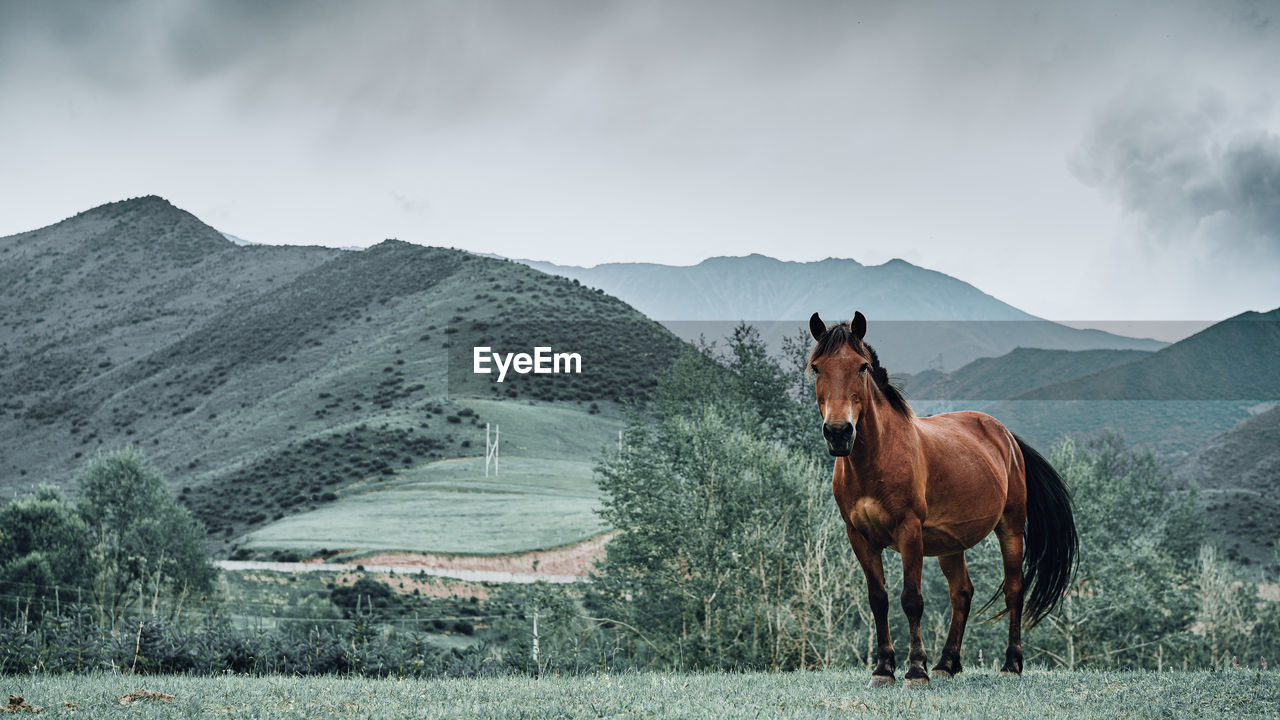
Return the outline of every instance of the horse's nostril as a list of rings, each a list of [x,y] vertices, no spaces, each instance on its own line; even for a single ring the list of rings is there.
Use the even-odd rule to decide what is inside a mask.
[[[823,435],[829,441],[834,443],[848,440],[852,436],[853,428],[852,423],[842,423],[838,425],[834,425],[829,423],[824,423],[823,428]]]

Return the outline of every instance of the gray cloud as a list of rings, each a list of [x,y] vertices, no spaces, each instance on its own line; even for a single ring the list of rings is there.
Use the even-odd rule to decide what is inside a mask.
[[[1204,91],[1187,95],[1135,91],[1109,105],[1099,116],[1072,161],[1072,170],[1083,181],[1114,197],[1126,212],[1139,219],[1151,239],[1164,246],[1197,242],[1249,258],[1280,253],[1280,136],[1257,124],[1257,118],[1242,117],[1220,92]]]
[[[263,242],[365,245],[386,236],[577,265],[621,260],[692,264],[709,256],[758,252],[801,261],[839,255],[874,264],[896,256],[960,277],[1029,311],[1059,318],[1134,313],[1131,298],[1079,292],[1100,263],[1122,264],[1113,196],[1150,237],[1237,238],[1230,248],[1273,247],[1277,91],[1270,79],[1280,73],[1277,4],[1247,0],[1065,4],[736,0],[109,0],[48,2],[0,0],[0,197],[0,235],[40,226],[93,205],[132,195],[158,193],[228,231]],[[1172,317],[1275,305],[1270,289],[1228,298],[1211,286],[1193,303],[1172,268],[1145,270],[1153,311]],[[1055,267],[1053,280],[1007,271],[1010,265]],[[1089,112],[1128,87],[1138,89],[1093,118]],[[1217,87],[1216,94],[1184,92],[1186,87]],[[1074,175],[1062,161],[1077,147]],[[1280,259],[1253,265],[1274,272]]]

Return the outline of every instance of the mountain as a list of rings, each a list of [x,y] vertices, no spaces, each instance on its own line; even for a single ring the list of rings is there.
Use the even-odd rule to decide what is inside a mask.
[[[685,346],[675,336],[614,297],[516,263],[390,240],[358,253],[316,247],[241,246],[159,197],[144,197],[95,208],[48,227],[0,239],[0,457],[0,485],[17,490],[48,481],[71,488],[76,473],[94,452],[133,443],[182,491],[181,497],[220,539],[237,537],[291,514],[309,511],[406,468],[445,458],[478,455],[489,416],[503,419],[503,438],[579,462],[589,477],[591,456],[617,432],[616,400],[645,396],[658,374]],[[537,344],[580,355],[581,373],[541,376],[511,374],[502,385],[472,374],[472,346],[484,344],[506,353],[531,352]]]
[[[720,320],[805,318],[816,310],[835,317],[850,315],[855,307],[874,320],[1033,320],[1038,319],[982,292],[961,280],[896,259],[877,266],[867,266],[853,260],[830,258],[817,262],[786,262],[756,253],[743,257],[714,257],[689,267],[642,263],[613,263],[584,268],[533,261],[521,261],[543,271],[572,278],[624,298],[649,317],[664,320]]]
[[[548,273],[565,276],[619,297],[685,339],[725,337],[727,322],[750,321],[777,347],[782,337],[805,331],[808,315],[817,310],[829,322],[848,319],[856,308],[869,317],[873,328],[868,337],[892,371],[917,372],[929,369],[952,371],[979,357],[996,357],[1021,347],[1073,350],[1114,349],[1156,350],[1165,345],[1159,341],[1129,338],[1094,330],[1078,330],[1037,318],[1005,303],[956,278],[897,259],[872,267],[847,259],[830,258],[819,262],[787,262],[756,254],[743,257],[716,257],[688,267],[638,263],[613,263],[584,268],[526,260],[519,261]]]
[[[1019,348],[999,357],[978,359],[951,373],[928,371],[910,377],[906,387],[910,400],[946,401],[953,400],[998,400],[1021,394],[1038,388],[1091,374],[1099,370],[1132,362],[1151,353],[1138,350],[1094,350],[1076,351]]]
[[[1274,519],[1280,516],[1280,405],[1250,418],[1228,431],[1211,439],[1204,445],[1175,464],[1172,476],[1177,486],[1185,487],[1194,481],[1199,487],[1208,512],[1206,523],[1211,539],[1232,558],[1251,563],[1276,564],[1276,543],[1280,538]]]
[[[1174,460],[1202,445],[1207,439],[1226,431],[1250,416],[1260,404],[1280,400],[1280,378],[1274,371],[1276,358],[1280,357],[1280,309],[1264,313],[1246,312],[1215,324],[1164,349],[1086,375],[1049,384],[984,407],[1015,430],[1040,443],[1055,443],[1065,436],[1087,436],[1108,428],[1121,433],[1132,443],[1151,448]]]
[[[1135,362],[1028,392],[1020,399],[1041,400],[1255,400],[1280,398],[1280,373],[1276,372],[1275,360],[1280,357],[1280,312],[1279,308],[1266,313],[1246,312],[1215,324],[1196,334]]]

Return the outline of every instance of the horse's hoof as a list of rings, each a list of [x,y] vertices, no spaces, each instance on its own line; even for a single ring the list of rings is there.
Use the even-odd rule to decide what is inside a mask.
[[[888,675],[873,675],[867,687],[872,688],[890,686],[894,684],[895,680],[894,676]]]
[[[1014,677],[1021,677],[1021,671],[1006,670],[1002,669],[999,673],[1003,676]]]
[[[904,679],[904,687],[923,687],[929,684],[930,679],[927,675],[920,677],[909,677]]]
[[[946,670],[941,668],[935,667],[931,672],[932,677],[939,678],[952,678],[954,674]]]

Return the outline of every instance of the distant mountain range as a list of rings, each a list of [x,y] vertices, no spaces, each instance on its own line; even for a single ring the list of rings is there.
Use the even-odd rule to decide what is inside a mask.
[[[1075,329],[1040,319],[999,300],[958,279],[896,259],[874,267],[851,260],[832,258],[818,262],[787,262],[757,254],[740,257],[716,257],[688,267],[640,263],[615,263],[586,268],[529,260],[519,261],[548,273],[568,277],[618,297],[688,340],[723,337],[728,324],[742,320],[753,322],[776,348],[782,337],[804,332],[809,315],[816,310],[829,322],[846,320],[858,309],[872,321],[868,339],[877,349],[891,371],[913,373],[929,369],[951,371],[979,357],[997,357],[1019,347],[1073,350],[1102,349],[1156,350],[1167,345],[1156,340],[1131,338],[1095,330]]]
[[[998,417],[1017,432],[1040,444],[1058,443],[1064,436],[1088,437],[1107,428],[1123,433],[1131,443],[1150,448],[1170,458],[1179,457],[1280,399],[1280,376],[1275,371],[1275,359],[1280,357],[1280,313],[1280,309],[1263,313],[1247,312],[1215,324],[1194,335],[1155,352],[1123,351],[1095,351],[1073,352],[1022,348],[1000,357],[979,359],[951,373],[927,371],[905,377],[906,395],[918,413],[926,414],[961,409],[980,409]]]
[[[484,397],[512,401],[506,415],[551,404],[581,414],[586,427],[601,426],[600,438],[577,430],[571,438],[531,421],[522,425],[541,447],[570,444],[587,463],[612,431],[594,418],[619,398],[643,396],[685,344],[616,298],[515,263],[389,240],[359,253],[315,247],[241,246],[159,197],[144,197],[95,208],[45,228],[0,239],[0,482],[3,487],[27,489],[44,481],[67,486],[94,451],[137,443],[176,486],[216,537],[229,538],[282,516],[329,501],[338,489],[430,460],[480,454],[484,439]],[[531,343],[548,343],[584,356],[582,374],[466,384],[446,372],[452,368],[469,377],[471,345],[483,343],[508,352],[531,351]],[[520,439],[521,428],[507,426],[503,438]]]
[[[1073,351],[1019,348],[999,357],[978,359],[951,373],[927,371],[911,376],[906,386],[911,399],[932,401],[981,400],[991,401],[1018,396],[1048,385],[1054,385],[1089,375],[1103,369],[1130,363],[1151,354],[1140,350],[1095,350]]]
[[[1030,391],[1018,397],[1029,400],[1250,400],[1280,398],[1280,374],[1276,365],[1280,356],[1280,308],[1266,313],[1246,312],[1215,324],[1196,334],[1148,356],[1086,376]]]

